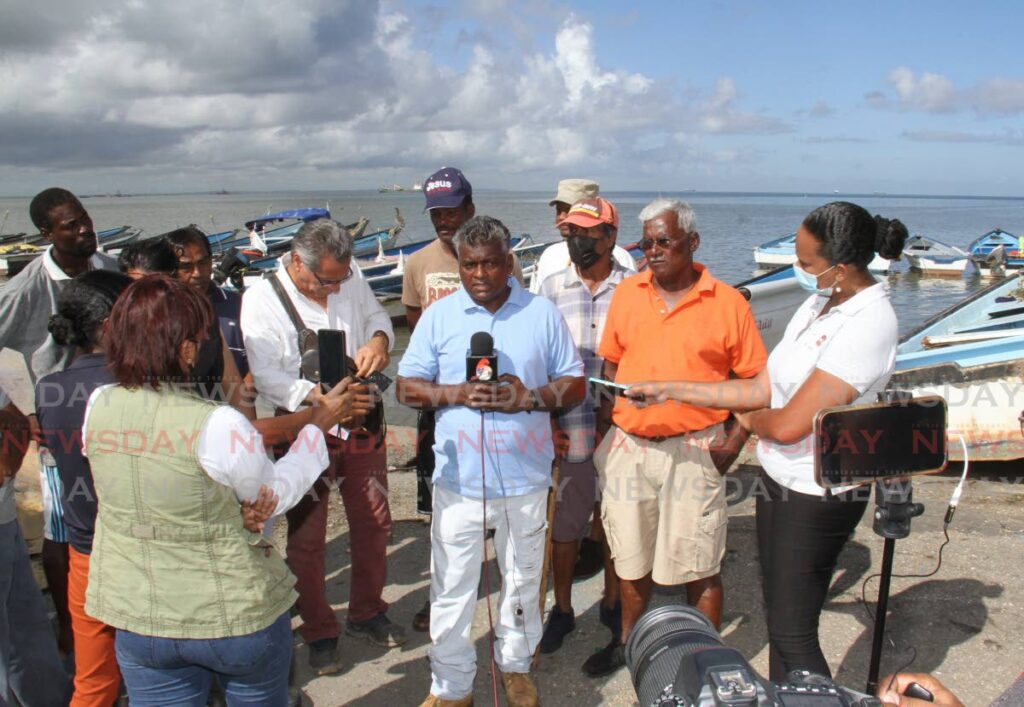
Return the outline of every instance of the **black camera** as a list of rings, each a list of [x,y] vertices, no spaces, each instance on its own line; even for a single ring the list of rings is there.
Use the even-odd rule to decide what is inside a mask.
[[[230,281],[235,288],[240,292],[244,289],[243,278],[245,271],[249,268],[250,258],[236,248],[232,247],[223,253],[213,269],[212,279],[218,286],[222,286],[225,282]]]
[[[667,605],[646,612],[633,627],[625,649],[625,658],[640,704],[645,707],[881,707],[879,699],[836,685],[826,677],[796,670],[787,683],[775,683],[761,679],[739,652],[724,645],[716,629],[702,613],[687,605]]]

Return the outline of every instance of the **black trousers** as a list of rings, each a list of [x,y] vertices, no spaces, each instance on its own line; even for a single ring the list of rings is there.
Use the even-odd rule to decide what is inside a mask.
[[[756,519],[759,555],[769,637],[770,680],[783,682],[792,670],[805,669],[831,678],[831,673],[820,647],[818,636],[819,620],[839,554],[861,520],[870,497],[870,486],[829,497],[811,496],[786,489],[778,484],[762,470],[760,478],[764,491],[756,496]]]

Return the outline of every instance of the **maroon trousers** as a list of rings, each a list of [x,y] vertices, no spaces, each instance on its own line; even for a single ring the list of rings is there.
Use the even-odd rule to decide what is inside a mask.
[[[332,487],[339,489],[348,520],[351,561],[348,619],[357,622],[366,621],[386,611],[389,605],[381,598],[386,579],[386,551],[392,527],[389,505],[385,446],[374,449],[377,438],[354,433],[345,441],[329,436],[330,466],[299,503],[285,514],[288,522],[287,547],[287,564],[297,579],[298,607],[303,624],[298,631],[306,642],[339,636],[340,628],[337,616],[326,598],[325,550],[329,500]]]

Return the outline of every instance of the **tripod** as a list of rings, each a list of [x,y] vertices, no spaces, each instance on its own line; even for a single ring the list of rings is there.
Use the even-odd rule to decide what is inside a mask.
[[[874,695],[878,685],[878,678],[891,580],[895,541],[909,536],[912,518],[924,514],[924,504],[912,503],[912,486],[910,478],[875,481],[875,508],[873,526],[874,532],[885,539],[874,625],[874,632],[866,692]]]

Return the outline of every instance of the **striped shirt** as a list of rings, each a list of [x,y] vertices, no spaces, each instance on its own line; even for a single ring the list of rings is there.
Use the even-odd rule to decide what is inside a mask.
[[[613,292],[623,278],[633,274],[614,259],[612,271],[593,293],[581,279],[574,265],[570,265],[561,271],[549,275],[540,285],[539,294],[553,302],[562,314],[567,323],[584,365],[584,374],[587,378],[601,376],[602,360],[597,353]],[[578,463],[591,459],[595,448],[596,403],[588,385],[587,396],[581,404],[558,415],[558,421],[563,433],[568,436],[569,450],[566,460],[572,463]]]

